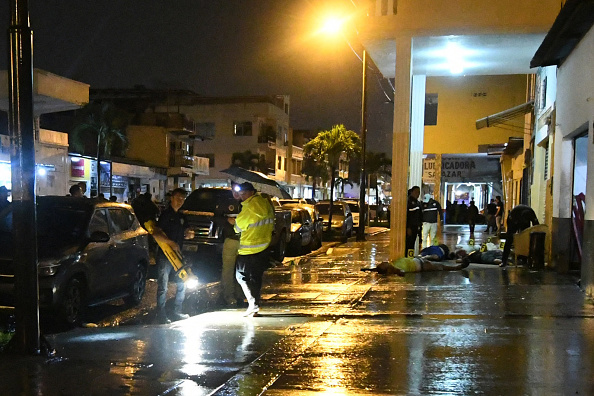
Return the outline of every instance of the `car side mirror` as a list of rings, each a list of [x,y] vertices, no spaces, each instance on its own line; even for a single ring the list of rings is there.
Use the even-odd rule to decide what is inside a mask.
[[[103,231],[94,231],[90,236],[89,241],[92,242],[107,242],[111,239],[110,238],[109,234]]]

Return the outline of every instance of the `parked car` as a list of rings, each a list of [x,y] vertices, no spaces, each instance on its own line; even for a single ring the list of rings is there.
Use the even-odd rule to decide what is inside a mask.
[[[299,203],[306,204],[307,202],[305,199],[301,198],[296,198],[292,199],[279,199],[280,205],[283,205],[293,203]]]
[[[311,249],[316,249],[322,246],[323,226],[323,220],[319,212],[316,208],[315,205],[307,204],[290,203],[282,206],[285,208],[291,209],[296,208],[303,208],[308,211],[313,222],[312,233],[313,241]]]
[[[314,223],[309,213],[306,208],[293,207],[291,210],[291,238],[290,247],[292,251],[299,255],[305,252],[311,251],[314,245],[313,231]]]
[[[349,206],[345,202],[339,201],[335,201],[333,204],[332,220],[331,229],[342,237],[343,241],[344,240],[353,234],[353,221]],[[322,201],[315,205],[323,219],[324,230],[328,230],[329,221],[330,201]]]
[[[184,253],[189,256],[193,255],[193,261],[204,261],[196,264],[201,266],[212,265],[212,258],[204,255],[206,247],[215,247],[215,259],[219,262],[214,266],[222,267],[221,254],[223,241],[222,228],[215,216],[215,211],[222,206],[223,212],[228,203],[233,201],[233,196],[230,188],[199,188],[189,195],[181,209],[188,219],[189,228],[194,231],[194,238],[184,241]],[[275,225],[271,245],[273,257],[281,262],[284,257],[287,245],[290,240],[291,210],[281,208],[277,198],[272,197],[271,201],[275,211]]]
[[[56,196],[39,196],[37,200],[37,227],[39,294],[40,308],[55,311],[63,321],[71,325],[79,323],[86,306],[91,306],[123,297],[127,303],[139,304],[145,291],[147,269],[149,264],[148,234],[140,225],[129,205],[91,199]],[[14,298],[14,278],[12,228],[12,210],[7,210],[0,217],[0,294],[12,302]]]

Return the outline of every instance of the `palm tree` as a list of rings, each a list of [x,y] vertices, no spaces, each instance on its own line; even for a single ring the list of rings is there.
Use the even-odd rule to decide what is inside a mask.
[[[96,154],[97,172],[97,178],[98,194],[100,191],[101,184],[100,175],[100,163],[101,159],[110,159],[113,154],[121,156],[125,153],[128,143],[125,131],[129,121],[129,115],[124,111],[117,108],[112,102],[91,102],[84,106],[77,117],[75,124],[71,132],[72,140],[72,146],[74,150],[84,154],[89,154],[89,151],[94,150],[90,155]]]
[[[305,175],[305,181],[312,181],[312,198],[316,199],[315,198],[316,187],[319,179],[323,185],[328,182],[328,172],[327,168],[325,164],[321,164],[317,161],[311,156],[308,155],[304,157],[302,169],[302,174]]]
[[[352,188],[353,186],[353,182],[348,179],[350,178],[336,177],[336,183],[340,185],[341,187],[341,197],[344,198],[344,193],[345,185],[349,184],[348,185]]]
[[[367,173],[372,177],[379,179],[383,177],[391,177],[391,167],[392,163],[391,159],[387,157],[385,153],[366,152],[366,165]],[[376,200],[376,204],[379,204],[379,190],[377,181],[375,185]]]
[[[331,228],[333,205],[333,196],[335,184],[335,178],[341,156],[345,154],[348,160],[360,151],[360,139],[357,133],[347,129],[343,124],[333,126],[331,130],[323,131],[318,134],[315,138],[304,145],[304,154],[313,158],[319,163],[325,164],[330,171],[331,188],[330,195],[329,221],[328,232]]]

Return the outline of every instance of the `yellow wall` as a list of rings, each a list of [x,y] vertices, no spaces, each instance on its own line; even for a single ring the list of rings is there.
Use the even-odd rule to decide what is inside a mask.
[[[168,152],[167,135],[165,129],[161,127],[149,126],[129,126],[127,129],[127,135],[129,142],[129,147],[126,156],[131,159],[144,161],[148,165],[165,168],[169,167],[168,158]]]
[[[426,93],[438,93],[438,109],[437,126],[425,126],[424,143],[424,154],[478,153],[478,145],[504,143],[508,141],[509,137],[523,137],[523,131],[517,128],[512,130],[495,127],[484,128],[477,131],[475,124],[476,120],[524,103],[526,102],[526,75],[506,75],[502,76],[473,76],[451,77],[427,77]],[[523,125],[523,118],[519,117],[513,121],[514,125]]]

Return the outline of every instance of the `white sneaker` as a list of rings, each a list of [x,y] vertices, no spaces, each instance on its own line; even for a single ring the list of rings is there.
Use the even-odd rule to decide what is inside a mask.
[[[244,317],[257,316],[259,311],[259,307],[257,306],[250,306],[252,307],[248,307],[248,308],[243,315]]]

